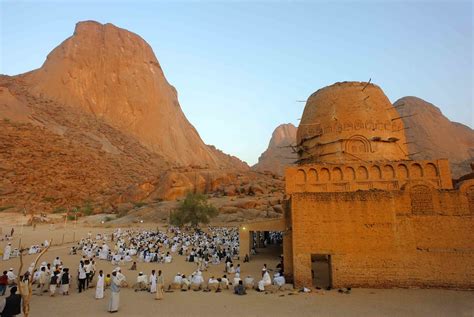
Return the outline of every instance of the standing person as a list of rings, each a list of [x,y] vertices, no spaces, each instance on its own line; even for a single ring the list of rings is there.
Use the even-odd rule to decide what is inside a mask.
[[[112,272],[112,276],[110,288],[111,292],[111,296],[108,307],[108,312],[114,313],[113,312],[118,312],[120,297],[120,287],[121,281],[118,277],[117,275],[117,271]]]
[[[86,274],[85,289],[88,289],[91,281],[91,272],[92,266],[90,261],[89,260],[85,260],[84,266]]]
[[[18,293],[16,295],[17,289],[16,285],[10,289],[10,296],[5,299],[5,306],[2,312],[1,316],[4,317],[12,317],[21,314],[21,297]]]
[[[11,243],[8,243],[6,247],[5,245],[3,256],[3,260],[6,261],[10,259],[11,249]]]
[[[58,273],[59,272],[55,271],[53,272],[53,276],[51,277],[49,289],[50,289],[50,296],[52,297],[55,295],[57,287],[59,284],[59,278]]]
[[[79,290],[79,294],[80,293],[84,290],[85,290],[86,282],[87,277],[83,261],[80,261],[80,263],[78,271]]]
[[[157,288],[155,298],[156,300],[160,300],[163,299],[164,280],[164,278],[161,270],[158,271],[157,280]]]
[[[95,298],[98,299],[103,299],[104,297],[105,279],[105,277],[102,270],[101,271],[100,269],[99,274],[97,279],[96,292]]]
[[[156,271],[154,270],[153,269],[149,279],[150,287],[150,293],[155,293],[157,290],[157,280]]]
[[[44,267],[41,267],[38,283],[39,283],[38,286],[40,294],[41,295],[44,293],[42,292],[48,291],[45,288],[47,281],[48,277],[46,271],[46,267],[42,266]]]
[[[3,271],[3,275],[0,276],[0,296],[4,296],[5,294],[8,283],[8,280],[7,271]]]
[[[61,286],[61,293],[64,295],[69,295],[69,288],[71,277],[70,273],[69,275],[69,269],[65,267],[61,276],[61,282],[60,280]]]

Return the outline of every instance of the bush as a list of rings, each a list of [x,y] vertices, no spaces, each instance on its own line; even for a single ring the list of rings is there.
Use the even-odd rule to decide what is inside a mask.
[[[8,209],[15,207],[13,206],[2,206],[4,207],[0,207],[0,212],[1,212]]]
[[[216,208],[207,202],[207,198],[205,195],[193,193],[188,193],[185,199],[180,203],[179,207],[175,211],[171,213],[170,218],[170,224],[177,226],[181,226],[189,224],[195,227],[200,223],[206,224],[209,223],[211,218],[216,216],[218,212]]]
[[[104,218],[104,222],[109,222],[113,220],[113,217],[109,216],[107,216]]]
[[[82,207],[81,212],[85,215],[89,216],[89,215],[93,214],[94,208],[92,206],[91,202],[87,201],[89,202],[86,202],[84,206]]]

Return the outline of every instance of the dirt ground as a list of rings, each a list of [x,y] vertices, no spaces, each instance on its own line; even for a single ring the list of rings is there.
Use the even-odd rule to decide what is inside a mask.
[[[156,301],[150,293],[135,291],[123,287],[120,298],[120,309],[116,316],[288,316],[399,316],[474,316],[474,292],[449,290],[425,289],[352,289],[351,294],[342,294],[335,290],[328,291],[314,290],[310,294],[297,293],[290,295],[290,291],[268,294],[251,291],[245,296],[235,296],[230,290],[219,293],[189,292],[174,291],[166,294],[162,301]],[[114,228],[88,227],[82,224],[52,225],[38,225],[36,229],[18,226],[19,221],[13,222],[8,215],[0,214],[0,226],[3,232],[2,237],[16,224],[12,246],[17,248],[21,235],[21,242],[24,247],[40,243],[47,239],[53,239],[53,245],[41,261],[51,262],[58,255],[74,276],[81,255],[67,255],[74,239],[85,237],[89,231],[93,234],[101,232],[112,232]],[[110,314],[106,311],[110,292],[106,290],[105,299],[99,300],[94,299],[95,290],[91,289],[81,294],[76,293],[76,284],[72,284],[70,296],[57,295],[54,299],[46,295],[33,297],[31,305],[31,317],[70,316],[106,316]],[[186,262],[183,257],[175,255],[172,263],[166,264],[138,263],[138,271],[128,271],[129,265],[121,267],[129,283],[133,284],[139,271],[149,275],[152,269],[164,271],[166,285],[170,282],[173,276],[178,272],[188,275],[196,269],[195,264]],[[242,263],[242,276],[251,275],[257,279],[265,262],[271,270],[278,264],[279,247],[275,246],[264,249],[248,263]],[[19,267],[19,260],[15,258],[8,261],[0,261],[0,271],[13,267],[16,273]],[[211,275],[222,276],[224,265],[213,266],[203,275],[206,281]],[[97,268],[109,274],[114,267],[109,262],[98,261]],[[141,224],[143,228],[157,228],[156,224]],[[33,261],[33,256],[27,256],[25,260],[26,266]],[[7,241],[0,241],[0,247],[2,251]]]

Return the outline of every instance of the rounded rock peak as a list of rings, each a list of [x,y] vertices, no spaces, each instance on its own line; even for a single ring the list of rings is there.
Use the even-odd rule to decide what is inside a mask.
[[[302,162],[322,162],[341,163],[360,160],[365,161],[394,161],[408,159],[404,126],[400,116],[379,86],[365,82],[339,82],[318,90],[308,98],[297,133],[299,156]]]

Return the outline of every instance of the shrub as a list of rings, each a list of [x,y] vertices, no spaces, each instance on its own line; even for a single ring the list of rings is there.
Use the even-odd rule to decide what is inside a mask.
[[[205,195],[193,193],[188,193],[185,199],[179,203],[179,207],[175,211],[171,213],[170,218],[170,224],[177,226],[182,226],[188,224],[190,224],[195,227],[200,223],[206,224],[209,223],[211,218],[216,216],[218,212],[216,208],[207,202],[207,198]]]
[[[88,216],[92,214],[94,210],[90,201],[87,201],[83,207],[82,206],[81,211],[83,214]]]

